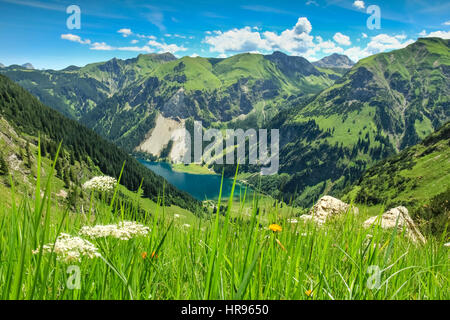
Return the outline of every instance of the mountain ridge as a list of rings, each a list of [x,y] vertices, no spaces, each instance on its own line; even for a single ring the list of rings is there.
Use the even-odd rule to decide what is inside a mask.
[[[450,119],[450,41],[437,38],[422,39],[406,48],[372,56],[360,61],[332,86],[324,90],[310,101],[300,104],[294,104],[274,120],[269,127],[280,129],[280,177],[266,178],[276,196],[282,196],[285,201],[296,198],[298,204],[308,206],[325,192],[337,194],[350,183],[356,180],[369,167],[379,160],[383,159],[419,142]],[[258,185],[255,179],[252,184]]]
[[[331,55],[323,58],[318,61],[311,63],[317,67],[328,68],[339,68],[348,69],[352,68],[355,64],[348,56],[340,54],[334,53]]]

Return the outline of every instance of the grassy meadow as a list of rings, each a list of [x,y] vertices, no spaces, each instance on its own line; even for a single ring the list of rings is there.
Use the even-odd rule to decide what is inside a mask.
[[[448,278],[449,254],[443,238],[429,238],[426,245],[417,245],[395,231],[385,231],[378,227],[366,230],[360,226],[371,210],[362,207],[359,215],[350,214],[327,222],[325,226],[319,227],[312,223],[295,223],[287,213],[288,209],[266,204],[264,213],[257,209],[265,203],[255,195],[249,200],[244,193],[240,201],[228,200],[226,212],[216,212],[203,219],[192,217],[185,219],[187,212],[174,212],[172,208],[165,207],[163,191],[159,202],[151,205],[140,197],[141,192],[133,193],[134,205],[125,205],[115,198],[119,188],[118,184],[108,197],[103,193],[92,193],[89,207],[82,213],[74,213],[58,205],[52,196],[54,165],[45,179],[41,179],[41,159],[38,155],[37,181],[31,196],[19,199],[12,183],[10,204],[2,199],[0,206],[0,299],[81,299],[293,299],[297,300],[336,299],[450,299]],[[123,240],[111,236],[92,239],[80,235],[81,228],[99,225],[119,225],[125,221],[135,221],[149,230],[146,234]],[[83,238],[96,248],[98,255],[90,257],[80,250],[79,259],[62,259],[53,245],[60,234]]]

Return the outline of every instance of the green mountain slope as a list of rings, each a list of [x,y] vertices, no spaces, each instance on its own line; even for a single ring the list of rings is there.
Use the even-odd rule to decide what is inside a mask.
[[[433,229],[437,226],[444,228],[450,217],[450,121],[436,132],[425,139],[420,143],[403,151],[399,154],[382,161],[368,170],[346,193],[345,199],[354,199],[357,204],[376,205],[384,204],[388,207],[403,205],[414,209],[417,218],[432,219]]]
[[[50,70],[32,70],[16,65],[3,68],[0,72],[19,84],[38,98],[42,102],[67,116],[78,119],[87,112],[96,107],[97,105],[132,83],[146,76],[158,65],[176,59],[172,54],[164,54],[158,55],[150,54],[148,55],[140,55],[136,58],[127,60],[113,59],[105,62],[90,64],[81,68],[72,66],[60,71]]]
[[[358,179],[365,169],[382,159],[418,142],[450,119],[450,41],[434,38],[420,40],[404,49],[376,55],[362,60],[332,86],[321,93],[310,102],[293,106],[285,112],[280,114],[271,124],[271,128],[280,128],[281,145],[280,158],[280,172],[289,174],[288,178],[271,177],[266,180],[278,179],[275,189],[288,200],[295,197],[298,204],[308,206],[323,193],[337,193],[350,183]]]
[[[73,120],[68,119],[44,105],[28,92],[4,76],[0,75],[0,115],[10,123],[18,132],[36,137],[40,134],[43,140],[54,146],[62,140],[64,150],[72,155],[74,161],[87,163],[93,167],[97,167],[104,174],[118,178],[123,164],[126,163],[121,182],[128,190],[137,191],[143,178],[142,188],[145,196],[156,202],[164,190],[164,202],[169,205],[174,204],[195,212],[199,210],[200,203],[185,193],[177,190],[163,179],[157,176],[140,164],[134,159],[111,143],[100,137],[91,130],[84,127]]]
[[[240,54],[227,59],[184,58],[168,62],[155,68],[148,77],[137,82],[110,98],[82,117],[81,122],[131,152],[153,127],[156,114],[160,113],[166,117],[187,119],[192,118],[203,121],[206,127],[217,122],[227,122],[241,115],[264,113],[265,118],[272,114],[289,98],[317,93],[332,84],[338,76],[320,71],[302,57],[291,57],[279,52],[266,56],[255,54]]]
[[[341,75],[337,72],[327,69],[318,69],[302,57],[291,57],[276,51],[273,55],[241,54],[225,59],[192,58],[188,57],[177,59],[172,54],[148,55],[141,55],[136,58],[125,60],[113,59],[106,62],[91,64],[81,68],[72,66],[60,71],[46,70],[30,70],[17,66],[11,66],[0,71],[35,95],[44,103],[66,115],[79,120],[105,137],[130,151],[140,143],[145,135],[153,128],[155,114],[160,113],[166,117],[181,118],[193,118],[204,121],[206,126],[216,122],[227,122],[241,115],[247,115],[253,112],[260,123],[265,119],[270,119],[287,100],[293,97],[316,94],[333,84]]]

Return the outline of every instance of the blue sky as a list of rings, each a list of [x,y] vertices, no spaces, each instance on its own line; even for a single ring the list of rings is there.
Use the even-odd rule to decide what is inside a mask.
[[[225,57],[242,52],[269,53],[278,50],[288,54],[304,56],[310,60],[316,60],[334,52],[346,54],[355,61],[372,54],[404,47],[422,36],[438,36],[450,39],[450,4],[449,0],[435,1],[415,0],[365,1],[343,0],[251,1],[193,0],[135,1],[131,0],[85,1],[72,0],[68,1],[0,0],[0,62],[6,65],[30,62],[37,68],[61,69],[71,65],[81,66],[89,63],[108,60],[115,57],[124,59],[134,57],[141,53],[173,52],[177,57],[186,56]],[[69,29],[65,23],[69,15],[65,12],[69,5],[78,5],[81,11],[81,29]],[[367,7],[377,5],[381,12],[381,28],[370,30],[367,25],[368,18]]]

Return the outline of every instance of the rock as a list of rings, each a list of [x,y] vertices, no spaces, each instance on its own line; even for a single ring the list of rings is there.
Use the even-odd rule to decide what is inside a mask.
[[[405,230],[407,235],[412,241],[417,242],[426,243],[426,240],[417,227],[411,218],[409,214],[408,209],[402,206],[400,206],[389,210],[380,216],[375,216],[370,218],[364,222],[363,227],[368,228],[372,226],[372,225],[380,223],[380,217],[381,219],[381,227],[384,229],[390,229],[395,228],[398,218],[398,230],[401,231]]]
[[[59,191],[60,192],[55,195],[58,197],[60,197],[66,199],[68,195],[68,193],[63,189],[62,189]]]
[[[351,212],[358,215],[359,211],[357,207],[352,207],[348,204],[345,203],[340,200],[330,196],[324,196],[318,201],[314,207],[310,210],[309,215],[303,215],[299,217],[303,220],[307,221],[311,220],[320,224],[324,224],[328,218]]]

